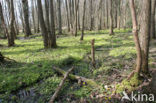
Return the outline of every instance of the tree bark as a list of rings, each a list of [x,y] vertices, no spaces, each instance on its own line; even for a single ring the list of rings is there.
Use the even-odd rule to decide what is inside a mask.
[[[39,20],[41,28],[41,30],[43,38],[44,44],[44,48],[48,48],[48,34],[46,26],[44,20],[43,16],[43,12],[42,7],[41,0],[37,0],[38,10]]]
[[[151,29],[150,27],[151,31],[151,36],[150,34],[151,38],[156,39],[155,30],[155,14],[156,4],[156,0],[152,0],[152,7],[151,11],[152,9],[151,14]]]
[[[33,23],[34,33],[36,33],[36,28],[35,15],[35,9],[34,4],[35,6],[34,0],[32,0],[32,17]]]
[[[136,65],[136,69],[135,69],[138,74],[140,73],[141,69],[142,61],[141,50],[139,38],[138,33],[138,25],[137,21],[136,10],[134,4],[134,0],[129,0],[130,7],[131,11],[132,20],[133,28],[133,32],[134,40],[136,48],[137,54]]]
[[[45,8],[46,12],[45,13],[46,15],[45,20],[47,31],[50,32],[50,27],[49,14],[49,0],[45,0]]]
[[[68,8],[68,4],[67,0],[65,0],[66,8],[67,16],[67,20],[68,32],[70,31],[70,27],[69,16]]]
[[[59,29],[58,28],[59,32],[59,35],[63,34],[62,33],[62,23],[61,10],[61,0],[57,0],[58,8],[58,17]]]
[[[50,48],[56,48],[57,46],[56,40],[55,27],[54,14],[54,9],[53,0],[50,0],[50,11],[51,17],[50,15],[51,23],[51,32],[49,38],[50,36],[50,41],[49,39],[50,43]]]
[[[113,29],[113,20],[112,7],[112,2],[113,4],[112,0],[109,1],[110,5],[110,30],[109,34],[112,35],[114,34]]]
[[[11,19],[10,26],[10,35],[8,36],[9,38],[8,46],[11,47],[9,46],[14,46],[15,45],[14,40],[16,38],[14,38],[16,34],[15,33],[15,27],[14,29],[15,20],[14,7],[13,0],[11,0],[11,4],[10,2],[11,8],[10,7],[11,12],[10,10],[11,13],[10,18]]]
[[[82,29],[81,36],[80,40],[83,40],[84,36],[84,27],[85,17],[86,5],[86,0],[84,0],[83,11],[82,26]]]
[[[31,34],[32,36],[30,27],[29,22],[29,13],[28,0],[22,0],[23,8],[24,17],[25,25],[25,33],[26,33],[25,37],[29,37]]]
[[[78,19],[78,12],[79,0],[76,0],[75,3],[75,38],[77,35],[77,31]]]
[[[90,0],[90,31],[93,30],[93,0]]]
[[[3,28],[6,36],[8,40],[8,45],[10,42],[10,36],[4,19],[3,11],[2,6],[0,1],[0,20],[2,24],[2,28]]]
[[[142,72],[146,74],[149,72],[148,64],[149,52],[149,48],[150,34],[150,30],[151,20],[150,22],[151,16],[151,0],[143,0],[142,3],[142,12],[141,23],[140,32],[141,36],[140,34],[141,38],[141,45],[142,61]]]

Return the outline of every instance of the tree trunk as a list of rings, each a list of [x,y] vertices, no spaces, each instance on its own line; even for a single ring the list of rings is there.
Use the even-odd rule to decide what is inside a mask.
[[[41,30],[43,38],[44,44],[44,48],[48,48],[48,34],[46,26],[44,20],[43,16],[43,12],[42,7],[41,0],[37,0],[38,10],[39,20],[41,28]]]
[[[49,34],[50,32],[50,27],[49,14],[49,0],[45,0],[45,7],[46,13],[45,11],[46,16],[45,19],[46,27]]]
[[[112,0],[109,1],[110,5],[110,30],[109,34],[111,35],[114,34],[113,29],[113,21],[112,8]]]
[[[73,23],[72,25],[73,20],[72,9],[71,0],[69,0],[69,11],[70,17],[69,15],[70,19],[70,27],[71,27],[70,31],[72,32],[73,28]]]
[[[41,32],[40,31],[40,24],[38,11],[37,3],[36,1],[35,6],[37,14],[37,33]]]
[[[0,22],[2,23],[1,26],[2,24],[2,29],[4,29],[5,35],[6,35],[8,40],[8,45],[10,41],[10,36],[5,22],[3,14],[3,11],[2,6],[0,1]]]
[[[20,9],[19,11],[20,13],[20,17],[22,25],[22,29],[24,29],[22,31],[24,34],[25,30],[25,26],[23,16],[22,4],[21,1],[19,5]]]
[[[67,16],[67,20],[68,32],[70,31],[70,27],[69,16],[68,8],[68,4],[67,0],[65,0],[66,8]]]
[[[84,0],[83,10],[83,14],[82,25],[82,31],[80,40],[83,40],[84,34],[84,28],[85,16],[86,4],[86,0]]]
[[[150,30],[151,20],[150,22],[151,16],[151,0],[143,0],[142,3],[142,12],[141,25],[140,32],[141,36],[140,34],[141,38],[141,45],[142,61],[142,72],[146,73],[144,74],[148,73],[148,64],[149,50],[149,46],[150,34]]]
[[[109,19],[108,7],[109,3],[108,0],[106,0],[105,4],[106,2],[106,26],[107,30],[109,26],[109,22],[108,17]]]
[[[76,0],[75,3],[75,38],[77,35],[77,30],[78,18],[78,12],[79,0]]]
[[[118,11],[118,18],[117,27],[120,31],[120,26],[121,14],[121,8],[120,10],[121,6],[120,8],[121,4],[121,1],[119,0]]]
[[[50,0],[50,11],[51,17],[50,15],[51,21],[51,27],[50,40],[49,39],[50,43],[50,48],[56,48],[57,47],[56,40],[55,27],[54,14],[54,9],[53,0]]]
[[[57,1],[58,7],[58,17],[59,29],[58,28],[59,32],[58,32],[60,36],[62,33],[62,23],[61,10],[61,0],[57,0],[58,2]]]
[[[10,28],[10,35],[8,37],[9,39],[8,46],[14,46],[15,45],[14,40],[14,36],[16,35],[15,32],[14,23],[15,25],[15,20],[14,7],[13,0],[11,0],[11,5],[10,3],[11,7],[11,10],[10,8],[11,12],[10,19],[11,19]]]
[[[25,37],[29,37],[29,35],[33,35],[31,33],[29,22],[29,12],[28,7],[29,9],[28,4],[28,0],[22,0],[23,8],[24,17],[25,25],[25,33],[26,33]]]
[[[93,30],[93,0],[90,0],[90,31]]]
[[[156,4],[156,0],[152,0],[152,7],[151,11],[152,9],[151,14],[151,36],[150,34],[151,38],[155,39],[156,38],[155,31],[155,14]]]
[[[141,70],[142,58],[141,53],[141,49],[139,40],[138,31],[138,27],[137,29],[138,26],[136,12],[134,4],[134,0],[129,0],[130,7],[131,11],[132,20],[133,26],[133,32],[134,40],[136,48],[137,54],[136,65],[136,69],[135,69],[138,74],[139,74]]]
[[[34,33],[36,33],[36,28],[35,15],[35,9],[34,4],[35,6],[34,0],[32,0],[32,19],[33,21]]]

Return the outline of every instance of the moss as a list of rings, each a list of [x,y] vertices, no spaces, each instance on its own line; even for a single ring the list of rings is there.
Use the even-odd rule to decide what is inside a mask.
[[[136,72],[132,78],[131,77],[130,84],[135,87],[140,85],[142,82],[142,80],[140,80],[137,73]]]
[[[129,80],[126,79],[121,82],[121,84],[116,85],[116,91],[117,93],[121,93],[126,90],[130,92],[132,91],[142,83],[142,80],[140,80],[137,73],[135,73],[133,77]]]

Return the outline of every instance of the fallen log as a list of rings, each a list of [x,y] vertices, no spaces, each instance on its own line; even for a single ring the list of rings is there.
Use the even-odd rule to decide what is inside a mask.
[[[69,75],[69,73],[75,68],[73,67],[67,71],[64,75],[64,77],[60,83],[58,87],[53,95],[50,100],[49,103],[54,103],[54,101],[58,95],[58,94],[63,86],[65,81]]]
[[[78,80],[76,81],[80,82],[84,84],[85,83],[87,85],[98,88],[98,87],[101,88],[99,86],[94,80],[85,78],[86,77],[76,76],[78,75],[69,74],[69,79],[72,80]],[[66,72],[63,70],[59,68],[55,67],[52,68],[58,73],[65,76]]]

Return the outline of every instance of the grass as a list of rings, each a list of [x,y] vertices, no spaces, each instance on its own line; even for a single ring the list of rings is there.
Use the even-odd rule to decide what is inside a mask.
[[[0,98],[6,98],[4,94],[10,94],[24,87],[28,87],[33,85],[37,88],[39,93],[44,95],[47,101],[50,95],[52,94],[62,78],[57,77],[52,69],[52,66],[58,66],[64,69],[68,69],[72,65],[76,65],[75,73],[82,76],[90,78],[94,78],[94,76],[101,74],[106,71],[111,69],[115,66],[122,70],[120,63],[116,62],[109,61],[109,58],[105,59],[105,57],[117,58],[118,59],[122,58],[129,59],[135,57],[135,50],[132,35],[129,34],[130,29],[124,30],[115,30],[115,36],[108,36],[108,30],[94,31],[85,31],[86,34],[83,41],[80,42],[79,37],[69,36],[57,39],[58,49],[49,49],[45,50],[43,46],[42,37],[38,36],[34,38],[23,40],[15,40],[16,46],[7,48],[7,40],[1,40],[1,44],[6,45],[0,49],[5,56],[17,61],[16,63],[12,62],[9,62],[4,65],[0,65],[0,94],[1,94]],[[95,38],[95,46],[104,48],[104,51],[97,53],[96,58],[99,62],[99,69],[91,71],[89,62],[84,62],[84,58],[90,51],[91,46],[90,41]],[[79,97],[83,96],[87,96],[91,88],[85,87],[81,88],[70,93],[75,95]],[[40,80],[44,80],[41,84],[36,86],[36,83],[40,81]]]

